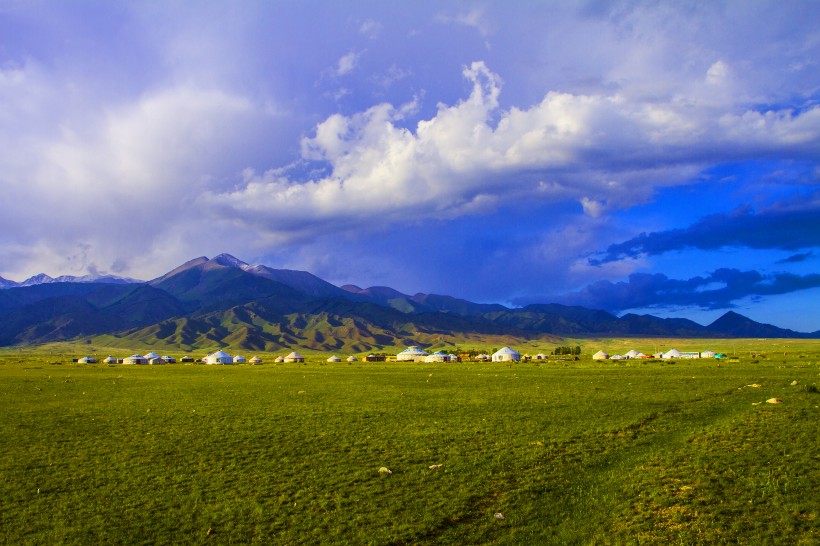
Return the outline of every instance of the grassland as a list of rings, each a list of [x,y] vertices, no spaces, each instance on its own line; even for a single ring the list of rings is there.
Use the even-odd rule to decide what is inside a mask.
[[[759,346],[763,341],[701,342],[690,347],[743,354],[740,363],[706,361],[594,363],[587,358],[593,351],[653,350],[646,340],[597,340],[584,342],[586,358],[579,362],[500,364],[324,364],[325,355],[315,355],[304,365],[218,366],[189,365],[143,366],[78,365],[54,351],[11,351],[0,354],[0,538],[6,544],[177,544],[181,543],[338,544],[768,543],[820,544],[820,456],[817,448],[820,429],[820,343],[804,341]],[[690,349],[686,341],[672,340],[661,348]]]

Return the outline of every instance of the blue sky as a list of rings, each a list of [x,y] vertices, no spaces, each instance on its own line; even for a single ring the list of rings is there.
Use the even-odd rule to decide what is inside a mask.
[[[820,2],[673,2],[382,2],[280,1],[196,2],[0,1],[0,177],[5,213],[0,220],[0,277],[20,281],[35,273],[62,274],[109,273],[149,280],[191,258],[228,252],[248,262],[309,271],[335,284],[386,285],[408,293],[427,292],[511,305],[549,302],[689,318],[707,324],[731,308],[754,319],[802,331],[820,330],[820,28]]]

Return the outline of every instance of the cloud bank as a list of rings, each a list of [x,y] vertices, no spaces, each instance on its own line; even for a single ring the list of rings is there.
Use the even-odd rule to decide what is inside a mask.
[[[801,290],[820,287],[820,274],[799,275],[788,273],[762,274],[756,271],[742,271],[731,268],[720,268],[704,276],[698,276],[687,279],[673,279],[662,273],[649,274],[639,273],[631,274],[626,281],[613,282],[605,280],[593,283],[578,292],[568,293],[554,299],[560,303],[570,303],[596,309],[604,309],[615,313],[635,308],[660,308],[670,306],[691,306],[706,309],[731,309],[737,301],[749,297],[759,297],[779,295]]]
[[[758,212],[748,206],[741,207],[728,214],[717,214],[704,217],[687,228],[642,234],[624,242],[610,245],[600,258],[591,258],[589,263],[596,265],[628,258],[658,255],[675,250],[692,249],[714,250],[727,247],[744,247],[756,249],[770,249],[795,250],[820,247],[820,193],[816,192],[811,195],[792,202],[774,204]]]
[[[384,103],[348,116],[334,114],[318,124],[313,135],[302,140],[301,160],[321,165],[324,175],[306,180],[288,175],[287,171],[271,170],[261,175],[249,173],[243,186],[230,192],[205,194],[203,202],[222,208],[238,219],[253,217],[254,227],[282,236],[320,237],[329,224],[363,230],[374,216],[390,222],[429,218],[449,218],[493,210],[499,203],[523,199],[551,202],[574,200],[593,218],[612,207],[627,208],[645,200],[660,187],[688,182],[721,148],[734,158],[751,158],[766,152],[802,157],[820,145],[820,105],[795,113],[792,109],[727,111],[709,105],[678,104],[674,101],[635,102],[622,95],[577,95],[549,91],[538,104],[528,108],[500,108],[501,77],[479,60],[462,71],[471,88],[470,95],[453,105],[439,104],[436,116],[410,124],[408,118],[417,111],[414,102],[398,106]],[[614,246],[606,258],[647,248],[655,241],[628,242],[624,248]],[[704,77],[706,86],[714,76],[714,65]],[[768,216],[774,224],[784,217],[773,212]],[[363,221],[348,222],[352,215]]]

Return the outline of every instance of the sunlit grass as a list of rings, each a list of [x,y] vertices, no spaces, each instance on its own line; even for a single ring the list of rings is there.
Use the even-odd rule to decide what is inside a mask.
[[[716,542],[814,544],[820,540],[819,462],[817,453],[820,359],[817,355],[719,366],[714,362],[483,364],[327,364],[318,356],[304,365],[222,366],[81,366],[47,355],[16,353],[0,358],[0,430],[5,448],[0,452],[2,535],[6,544],[175,543],[201,542],[278,544],[561,543],[671,543]],[[766,404],[768,398],[781,398],[781,405]]]

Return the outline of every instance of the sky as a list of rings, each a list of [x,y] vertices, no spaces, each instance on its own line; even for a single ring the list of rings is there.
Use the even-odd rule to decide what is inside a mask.
[[[0,184],[4,213],[0,218],[0,276],[17,282],[42,271],[52,276],[105,273],[148,280],[196,257],[229,253],[247,262],[308,271],[336,285],[387,286],[409,293],[434,293],[511,306],[553,302],[626,313],[688,318],[707,325],[730,309],[758,321],[800,331],[820,329],[820,2],[805,0],[748,1],[395,1],[76,1],[0,0]]]

